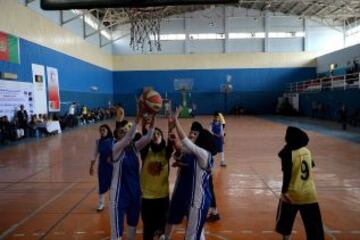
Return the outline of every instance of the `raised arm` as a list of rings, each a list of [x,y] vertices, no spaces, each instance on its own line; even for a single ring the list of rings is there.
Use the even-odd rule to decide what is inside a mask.
[[[193,143],[190,139],[188,139],[179,121],[178,116],[182,109],[181,110],[181,107],[176,110],[176,112],[174,116],[175,125],[177,133],[183,145],[183,151],[187,153],[191,153],[195,155],[199,164],[203,169],[207,169],[209,166],[209,161],[211,157],[211,154],[204,149],[199,147]]]
[[[140,123],[142,118],[142,114],[143,114],[141,106],[138,106],[137,115],[136,114],[135,125],[134,123],[130,131],[128,131],[124,137],[121,140],[114,144],[113,149],[113,158],[114,160],[118,158],[123,149],[130,144],[132,140],[135,135],[137,127]]]
[[[146,134],[147,135],[142,136],[135,144],[136,149],[139,151],[142,149],[151,142],[151,139],[154,131],[155,119],[155,113],[151,118],[149,129]]]
[[[114,144],[113,149],[113,158],[114,160],[118,158],[123,149],[130,144],[136,132],[137,124],[133,124],[133,125],[130,131],[128,131],[124,137],[120,140]]]

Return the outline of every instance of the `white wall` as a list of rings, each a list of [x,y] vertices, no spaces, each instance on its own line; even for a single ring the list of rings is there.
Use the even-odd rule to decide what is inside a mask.
[[[27,5],[28,8],[40,15],[44,17],[48,20],[52,22],[57,25],[60,25],[60,11],[45,11],[41,9],[40,4],[40,0],[35,0]],[[82,28],[83,24],[82,19],[78,18],[74,20],[63,25],[62,27],[78,36],[83,37],[83,32]],[[86,37],[86,41],[99,48],[99,36],[100,35],[96,34],[87,38]],[[75,16],[76,16],[73,12],[69,11],[63,11],[64,20],[69,19]],[[112,50],[111,44],[110,44],[100,49],[105,52],[109,54],[111,54]],[[90,33],[94,31],[90,26],[86,24],[86,33]],[[18,3],[24,5],[24,0],[17,0]]]
[[[80,37],[54,23],[54,22],[36,13],[32,10],[15,0],[0,0],[0,30],[14,35],[35,43],[63,53],[101,67],[108,69],[112,69],[112,57],[104,51],[84,40]]]
[[[360,58],[360,44],[358,44],[344,49],[324,55],[318,58],[317,59],[317,72],[320,73],[324,73],[329,71],[329,65],[332,64],[337,64],[337,69],[342,69],[346,68],[349,61],[352,63],[352,61],[356,58]]]

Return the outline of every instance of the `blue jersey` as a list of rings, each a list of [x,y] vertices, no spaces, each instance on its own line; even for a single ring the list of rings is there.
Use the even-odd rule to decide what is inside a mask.
[[[138,199],[141,195],[140,181],[139,168],[139,164],[138,155],[136,150],[133,144],[124,149],[118,160],[114,163],[114,171],[117,171],[115,176],[118,176],[117,183],[117,187],[121,189],[121,194],[125,194],[129,196]]]
[[[105,139],[99,139],[97,142],[97,152],[99,155],[98,173],[99,189],[99,194],[102,194],[106,192],[110,189],[112,177],[113,166],[111,162],[108,161],[111,160],[112,156],[113,139],[111,138],[107,138]]]
[[[105,164],[105,163],[111,166],[113,165],[107,161],[110,159],[111,159],[112,155],[113,139],[114,138],[108,138],[102,139],[102,138],[97,141],[97,151],[99,154],[99,165]]]
[[[211,169],[213,164],[213,159],[210,153],[209,155],[208,164],[208,168],[206,169],[201,168],[196,159],[195,155],[191,154],[186,154],[182,156],[180,161],[187,166],[179,168],[176,182],[173,195],[172,196],[170,211],[169,222],[175,224],[180,223],[183,217],[188,214],[191,207],[200,208],[204,208],[206,204],[210,202],[213,196],[210,191],[209,184],[209,178],[211,173]]]
[[[219,135],[221,136],[215,136],[215,145],[218,153],[221,152],[223,152],[223,127],[221,123],[219,122],[212,122],[211,125],[211,130],[213,134]]]

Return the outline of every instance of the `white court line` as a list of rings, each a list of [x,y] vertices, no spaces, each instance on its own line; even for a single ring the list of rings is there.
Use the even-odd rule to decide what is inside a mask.
[[[336,236],[334,236],[334,233],[333,235],[332,230],[325,225],[323,225],[324,231],[329,237],[330,235],[331,240],[336,240]]]
[[[55,235],[65,235],[67,233],[63,232],[54,232]]]
[[[265,234],[270,234],[275,232],[271,230],[270,230],[263,230],[262,233]]]
[[[21,234],[15,234],[12,236],[17,237],[24,237],[26,235],[23,233],[19,233]]]
[[[104,234],[106,232],[102,231],[95,231],[94,234]]]
[[[72,188],[75,184],[79,183],[81,179],[78,179],[77,181],[71,184],[58,194],[49,200],[44,204],[35,210],[30,214],[19,222],[13,225],[8,229],[5,231],[0,235],[0,239],[3,239],[10,234],[17,228],[26,222],[37,214],[49,205],[54,201],[61,196],[66,192]]]
[[[74,233],[79,234],[86,234],[86,232],[82,231],[77,231]]]
[[[254,232],[251,230],[242,230],[241,233],[246,234],[251,234]]]
[[[354,230],[349,232],[352,234],[360,234],[360,230]]]
[[[37,232],[32,234],[34,235],[32,236],[43,236],[45,234],[42,232]]]

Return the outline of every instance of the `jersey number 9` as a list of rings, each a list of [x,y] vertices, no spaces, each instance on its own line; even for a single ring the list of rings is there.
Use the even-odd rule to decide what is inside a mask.
[[[306,161],[302,160],[301,163],[301,179],[305,181],[309,178],[309,167]]]

